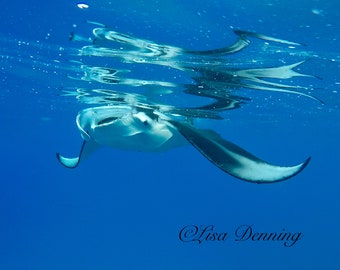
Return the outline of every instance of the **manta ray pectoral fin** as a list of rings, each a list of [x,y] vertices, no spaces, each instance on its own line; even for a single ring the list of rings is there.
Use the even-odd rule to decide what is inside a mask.
[[[233,54],[238,52],[247,47],[250,43],[250,41],[243,36],[239,36],[239,38],[236,42],[231,45],[227,47],[219,48],[221,49],[216,49],[200,51],[185,50],[184,52],[189,54],[206,56],[209,55],[214,55],[216,56],[221,55]]]
[[[223,139],[216,132],[208,130],[200,130],[188,125],[174,121],[170,121],[190,143],[215,165],[224,171],[240,179],[255,183],[271,183],[285,180],[299,173],[306,167],[310,160],[310,157],[304,162],[295,166],[285,167],[270,164],[258,158],[236,145]]]
[[[234,33],[239,36],[238,40],[231,45],[230,46],[217,49],[200,51],[184,50],[185,54],[186,53],[205,56],[206,55],[224,55],[237,53],[247,47],[250,43],[249,37],[252,37],[267,41],[275,42],[289,45],[293,46],[297,46],[304,45],[296,42],[287,41],[289,40],[280,39],[264,35],[249,31],[237,30],[235,28]]]
[[[303,45],[303,44],[286,40],[282,39],[280,39],[264,35],[249,31],[238,30],[234,30],[234,33],[240,36],[241,37],[247,38],[248,37],[253,37],[264,40],[274,42],[290,45],[296,46],[300,46]]]
[[[68,168],[74,168],[78,166],[80,158],[78,157],[72,158],[68,158],[63,156],[58,153],[56,155],[59,162],[63,165]]]
[[[95,143],[91,141],[86,141],[84,140],[81,147],[78,157],[69,158],[65,157],[58,153],[56,155],[57,158],[60,163],[64,166],[68,168],[76,168],[80,162],[82,160],[87,157],[97,149],[98,149],[99,146]]]

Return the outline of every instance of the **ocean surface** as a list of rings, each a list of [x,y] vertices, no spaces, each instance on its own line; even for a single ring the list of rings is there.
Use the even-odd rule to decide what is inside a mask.
[[[0,270],[135,269],[223,270],[230,269],[340,269],[340,27],[340,2],[336,0],[267,0],[213,1],[183,0],[72,1],[2,0],[0,14],[0,110],[1,114],[0,145],[1,152],[0,203]],[[71,158],[79,153],[82,141],[76,122],[77,113],[85,108],[133,102],[154,108],[198,108],[214,102],[216,92],[226,94],[239,105],[234,108],[222,109],[215,114],[223,118],[184,116],[198,128],[214,130],[224,138],[271,163],[288,166],[299,164],[311,155],[311,161],[303,171],[286,181],[268,184],[259,184],[242,181],[220,170],[189,144],[163,152],[149,153],[104,147],[72,169],[66,168],[57,161],[56,152]],[[225,55],[189,54],[231,46],[239,38],[247,40],[248,46],[237,52]],[[212,89],[207,96],[200,96],[197,72],[207,72],[204,78]],[[270,75],[264,69],[281,67],[301,63],[290,70],[282,68]],[[219,79],[208,74],[212,67],[218,69]],[[227,80],[224,71],[234,75]],[[93,33],[93,29],[100,29],[101,35]],[[186,93],[194,85],[194,94]],[[117,41],[113,36],[120,36],[124,41]]]

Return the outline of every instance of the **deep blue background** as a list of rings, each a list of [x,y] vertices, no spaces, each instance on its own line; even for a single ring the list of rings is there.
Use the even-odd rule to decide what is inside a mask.
[[[87,1],[89,9],[78,9],[76,1],[5,1],[1,1],[0,98],[1,125],[0,134],[1,163],[0,198],[0,269],[218,269],[340,269],[340,237],[339,170],[340,158],[339,83],[340,1],[251,1],[169,1]],[[318,97],[326,101],[324,106],[302,98],[251,92],[255,101],[242,109],[230,112],[226,120],[212,124],[223,136],[266,159],[278,163],[295,164],[312,154],[313,160],[306,170],[291,180],[270,185],[254,185],[234,179],[213,166],[193,148],[186,147],[159,154],[132,153],[105,148],[75,170],[68,170],[59,165],[54,155],[58,151],[70,155],[77,153],[81,141],[74,122],[77,112],[84,106],[72,99],[59,96],[62,88],[76,84],[67,78],[69,60],[74,59],[78,44],[69,42],[68,34],[84,24],[85,20],[102,22],[117,30],[141,37],[191,49],[217,48],[231,43],[235,37],[231,33],[230,26],[236,27],[307,44],[306,50],[314,52],[320,57],[312,57],[303,68],[305,72],[319,76],[322,80],[308,78],[299,82],[313,86]],[[232,240],[234,228],[243,224],[251,224],[260,231],[301,231],[304,237],[292,248],[283,247],[282,243],[254,242],[237,243]],[[217,230],[230,232],[230,239],[223,243],[181,243],[178,238],[179,229],[188,224],[214,224]]]

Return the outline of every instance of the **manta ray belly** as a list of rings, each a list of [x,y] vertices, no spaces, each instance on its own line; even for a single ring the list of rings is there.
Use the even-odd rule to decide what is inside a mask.
[[[162,124],[157,124],[152,127],[148,130],[135,130],[133,127],[132,129],[128,126],[116,127],[118,126],[97,127],[91,132],[91,136],[97,144],[119,149],[140,151],[147,152],[154,152],[163,151],[176,146],[176,140],[180,139],[181,137],[177,131],[169,129],[168,125]]]
[[[99,107],[87,110],[80,114],[78,118],[78,127],[82,133],[83,138],[87,141],[93,141],[97,144],[114,148],[147,152],[155,152],[164,151],[183,144],[186,142],[176,128],[167,122],[158,118],[152,118],[147,114],[143,112],[135,112],[127,107],[114,110],[110,107]]]

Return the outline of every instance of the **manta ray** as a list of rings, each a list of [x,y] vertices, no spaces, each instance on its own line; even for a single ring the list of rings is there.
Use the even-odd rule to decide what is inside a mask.
[[[68,158],[57,153],[57,158],[62,165],[69,168],[74,168],[78,166],[80,162],[88,157],[100,147],[105,146],[120,149],[148,152],[159,152],[164,151],[187,144],[191,144],[194,147],[204,156],[216,166],[225,172],[237,178],[254,183],[271,183],[285,180],[299,173],[306,167],[310,160],[310,157],[300,164],[293,166],[282,166],[274,165],[262,160],[233,143],[226,140],[213,130],[205,130],[194,127],[191,123],[187,123],[165,114],[152,108],[145,108],[126,105],[105,105],[107,106],[94,107],[85,109],[79,112],[76,119],[77,125],[83,139],[83,142],[78,157]]]

